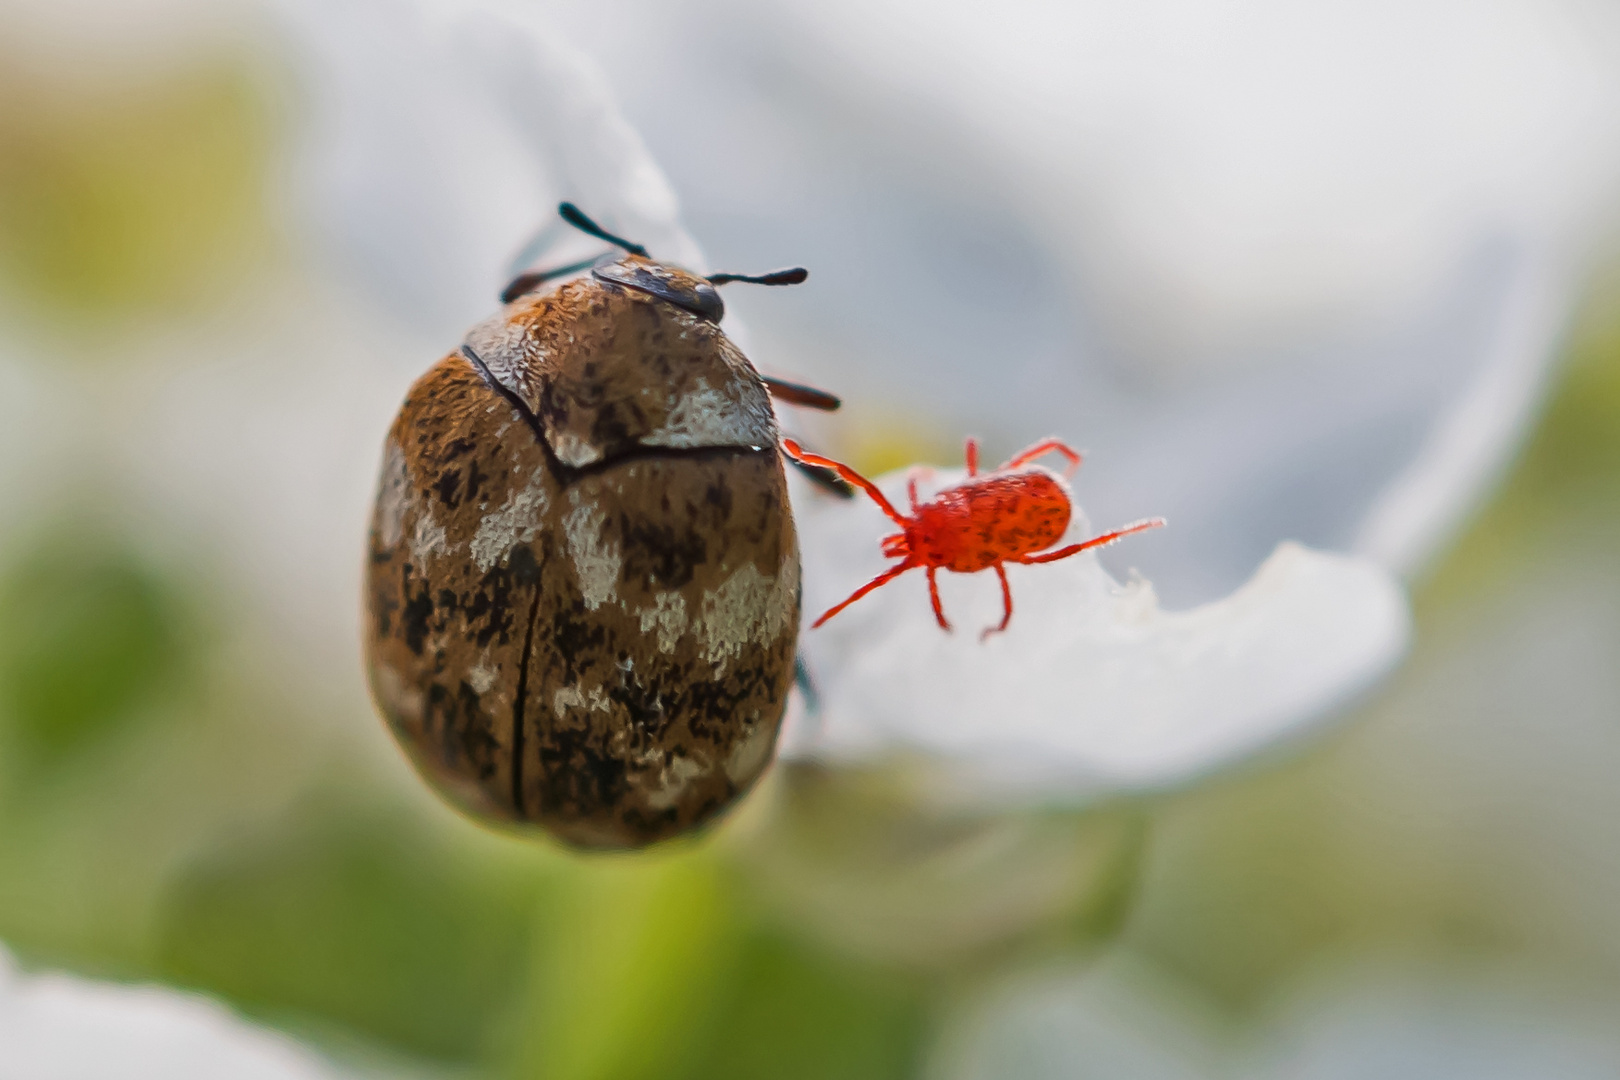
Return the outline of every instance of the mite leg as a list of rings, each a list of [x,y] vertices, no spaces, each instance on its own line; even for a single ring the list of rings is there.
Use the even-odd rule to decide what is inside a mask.
[[[919,500],[917,490],[917,483],[924,478],[932,478],[935,474],[935,470],[930,466],[919,466],[912,466],[908,474],[908,495],[911,511],[916,512],[919,508]]]
[[[877,503],[884,513],[904,529],[910,523],[891,504],[875,484],[848,466],[827,457],[806,452],[793,439],[783,438],[780,447],[791,458],[807,465],[833,470],[844,480],[861,488]]]
[[[773,397],[791,404],[827,411],[834,411],[841,407],[841,400],[834,395],[816,388],[769,376],[760,376]]]
[[[967,475],[971,477],[978,475],[979,446],[976,439],[970,436],[966,439],[964,453]]]
[[[1025,449],[1003,464],[998,471],[1012,469],[1028,463],[1048,453],[1057,452],[1069,462],[1064,475],[1072,475],[1082,461],[1081,455],[1059,439],[1046,439]]]
[[[840,478],[834,470],[819,466],[807,464],[789,455],[785,455],[788,463],[816,486],[827,493],[846,499],[854,498],[858,489]]]
[[[1059,560],[1089,549],[1108,545],[1126,536],[1150,529],[1164,526],[1166,523],[1164,518],[1153,518],[1133,523],[1122,528],[1057,550],[1040,554],[1024,556],[1009,560],[1024,564],[1037,564]]]
[[[932,607],[941,628],[948,632],[952,629],[943,612],[940,598],[937,587],[936,576],[937,567],[929,566],[927,570],[927,576]]]
[[[834,616],[862,597],[916,565],[908,561],[896,565],[862,586],[846,599],[823,614],[812,624],[812,629],[818,628]]]
[[[1010,591],[1010,587],[1003,564],[999,562],[993,565],[999,578],[1004,606],[1004,613],[1003,618],[999,625],[985,629],[981,634],[981,642],[988,639],[991,634],[1002,632],[1006,630],[1009,624],[1013,609],[1013,603]]]

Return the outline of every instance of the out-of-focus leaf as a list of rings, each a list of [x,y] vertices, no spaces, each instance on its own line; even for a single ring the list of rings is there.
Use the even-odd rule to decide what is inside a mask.
[[[859,959],[921,971],[938,971],[1015,951],[1037,941],[1087,945],[1115,935],[1135,884],[1144,831],[1139,810],[1128,804],[1101,806],[1086,812],[1029,811],[995,814],[947,811],[916,795],[903,768],[834,770],[803,764],[779,766],[777,798],[769,828],[747,837],[738,849],[764,898],[812,935]]]
[[[504,1073],[514,1077],[544,1076],[549,1080],[637,1080],[682,1075],[711,1011],[715,992],[733,963],[740,920],[728,882],[715,860],[703,852],[681,849],[620,857],[590,857],[576,864],[563,893],[544,911],[528,1008],[516,1014]]]
[[[689,1080],[745,1080],[766,1076],[776,1080],[873,1080],[912,1077],[925,1027],[925,997],[914,982],[841,963],[828,954],[774,934],[756,931],[744,945],[727,985],[715,998],[709,1034],[694,1054]]]
[[[56,536],[9,569],[0,580],[0,713],[29,748],[49,754],[68,752],[116,726],[177,679],[186,659],[183,608],[165,580],[131,553],[115,545]]]
[[[505,1017],[532,955],[530,941],[540,880],[527,862],[495,863],[402,824],[373,816],[358,821],[354,808],[326,805],[308,812],[289,828],[267,836],[237,838],[181,873],[164,917],[159,965],[167,979],[223,995],[244,1008],[296,1025],[336,1024],[412,1053],[463,1062],[480,1056],[491,1028]]]
[[[564,890],[544,906],[531,998],[526,1008],[513,1014],[513,1052],[506,1057],[503,1075],[552,1080],[716,1080],[909,1077],[924,1030],[926,1000],[919,981],[839,957],[765,927],[737,893],[738,880],[710,850],[701,848],[580,861]]]

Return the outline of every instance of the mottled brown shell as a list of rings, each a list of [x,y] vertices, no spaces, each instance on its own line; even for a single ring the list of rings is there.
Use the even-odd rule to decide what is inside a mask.
[[[367,651],[371,686],[379,708],[420,772],[451,801],[476,816],[539,826],[572,843],[592,847],[638,847],[710,820],[747,790],[770,763],[792,679],[799,613],[799,561],[769,397],[755,370],[715,324],[660,298],[590,276],[511,304],[413,385],[388,437],[369,546]]]

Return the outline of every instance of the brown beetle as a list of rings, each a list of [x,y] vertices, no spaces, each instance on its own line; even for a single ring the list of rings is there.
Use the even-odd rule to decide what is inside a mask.
[[[572,225],[627,250],[622,258],[518,277],[501,296],[507,304],[413,385],[388,436],[370,540],[366,650],[372,692],[382,714],[421,774],[454,804],[478,818],[538,826],[580,847],[635,847],[669,837],[711,819],[749,789],[770,763],[794,673],[800,609],[799,560],[770,396],[827,409],[838,401],[818,391],[762,377],[718,326],[724,308],[714,286],[734,279],[786,285],[805,279],[802,269],[761,276],[699,275],[653,261],[641,247],[607,233],[566,202],[559,211]]]

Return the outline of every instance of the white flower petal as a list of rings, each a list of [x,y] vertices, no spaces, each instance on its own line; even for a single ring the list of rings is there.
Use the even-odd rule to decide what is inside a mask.
[[[1470,380],[1446,396],[1430,422],[1431,431],[1402,472],[1383,486],[1369,508],[1349,549],[1376,559],[1406,575],[1419,573],[1479,502],[1519,446],[1541,402],[1578,287],[1571,270],[1530,254],[1492,312],[1479,311],[1481,325],[1489,330],[1471,350]]]
[[[919,798],[907,775],[884,770],[834,770],[795,766],[778,768],[755,804],[768,828],[731,831],[732,848],[744,858],[759,895],[812,935],[866,964],[880,963],[927,971],[960,970],[1004,955],[1009,946],[1048,934],[1077,948],[1109,941],[1116,935],[1121,904],[1137,885],[1147,832],[1140,807],[1126,806],[1075,813],[1029,812],[962,813],[960,804],[943,808],[937,801]]]
[[[1179,607],[1224,595],[1248,577],[1280,538],[1373,556],[1411,575],[1482,497],[1534,410],[1587,252],[1613,215],[1620,148],[1617,19],[1574,0],[1331,2],[1302,13],[1272,0],[1240,0],[1214,8],[1173,0],[1131,5],[970,4],[882,0],[865,5],[726,4],[734,18],[713,28],[655,8],[632,17],[566,2],[582,40],[609,40],[626,62],[625,93],[666,166],[689,193],[713,246],[788,253],[811,267],[819,320],[776,301],[748,309],[772,360],[844,392],[849,423],[872,426],[900,416],[930,431],[974,431],[1006,450],[1036,431],[1059,430],[1108,455],[1109,469],[1081,481],[1088,505],[1103,521],[1140,515],[1142,497],[1181,526],[1139,559],[1165,600]],[[681,122],[697,98],[713,103],[698,134]],[[790,93],[759,74],[792,71]]]
[[[1150,1080],[1608,1080],[1620,1073],[1620,1042],[1613,1023],[1616,1003],[1611,994],[1578,984],[1564,984],[1530,967],[1469,965],[1423,969],[1411,963],[1364,957],[1350,965],[1328,968],[1282,987],[1259,1024],[1241,1032],[1195,990],[1123,952],[1092,965],[1023,973],[969,1002],[932,1051],[929,1075],[936,1080],[1051,1080],[1062,1078]]]
[[[295,184],[305,227],[397,317],[450,346],[469,325],[489,313],[521,254],[542,229],[554,230],[557,238],[545,261],[561,263],[604,250],[606,246],[559,226],[557,202],[571,198],[596,219],[672,261],[701,265],[700,251],[678,224],[674,191],[613,103],[607,80],[536,14],[514,7],[478,3],[280,0],[276,4],[297,53],[310,107]]]
[[[1371,1077],[1399,1080],[1608,1080],[1620,1074],[1620,1040],[1614,1024],[1616,1002],[1610,997],[1547,982],[1539,973],[1511,968],[1441,971],[1415,971],[1411,965],[1367,963],[1358,968],[1327,973],[1286,989],[1258,1050],[1233,1073],[1254,1080],[1360,1080]]]
[[[76,403],[63,381],[46,377],[42,363],[31,363],[0,344],[0,430],[0,504],[9,508],[4,522],[0,524],[0,544],[13,539],[12,532],[29,517],[23,510],[48,501],[54,495],[51,472],[39,464],[59,462],[72,456],[75,440],[67,418],[74,416]]]
[[[1252,361],[1251,344],[1284,326],[1402,304],[1444,277],[1482,234],[1549,238],[1574,248],[1591,243],[1594,224],[1612,215],[1620,169],[1620,77],[1615,66],[1620,21],[1597,5],[1555,0],[1332,0],[1303,9],[1275,0],[1239,0],[1215,6],[1184,0],[1055,5],[1039,0],[1000,3],[838,0],[773,7],[794,43],[810,38],[831,78],[921,97],[975,132],[993,157],[1008,159],[1009,186],[1104,294],[1106,315],[1181,364],[1220,365]]]
[[[1397,321],[1370,323],[1344,339],[1303,344],[1288,358],[1223,380],[1134,398],[1090,377],[1065,420],[1062,403],[1034,394],[1024,430],[1073,430],[1098,451],[1096,466],[1076,479],[1090,510],[1102,521],[1141,514],[1149,505],[1178,526],[1144,549],[1137,564],[1175,606],[1220,596],[1247,578],[1280,538],[1374,557],[1398,573],[1412,573],[1483,495],[1488,482],[1516,447],[1552,364],[1574,290],[1566,269],[1528,246],[1486,243],[1460,262],[1451,280]]]
[[[803,639],[822,700],[822,715],[797,722],[783,746],[785,755],[849,762],[911,752],[936,760],[940,788],[990,800],[1080,802],[1109,793],[1174,785],[1297,733],[1389,669],[1404,651],[1410,626],[1401,588],[1374,563],[1283,544],[1247,585],[1225,599],[1182,613],[1163,612],[1145,581],[1119,586],[1089,552],[1047,565],[1008,568],[1015,606],[1010,631],[979,641],[979,630],[1000,620],[1000,592],[994,573],[940,576],[941,595],[956,632],[944,633],[934,622],[922,570],[914,570],[866,597]],[[877,545],[886,523],[869,504],[800,499],[807,615],[814,616],[885,567]],[[903,498],[904,474],[893,474],[879,484],[897,501]],[[943,485],[961,474],[939,474]]]
[[[1195,994],[1126,953],[1115,953],[1093,966],[1022,974],[990,988],[961,1008],[932,1051],[926,1074],[931,1080],[1214,1080],[1222,1075],[1223,1030],[1219,1016]]]
[[[211,999],[158,987],[102,983],[61,974],[23,975],[0,949],[0,1077],[33,1080],[179,1080],[228,1077],[234,1080],[337,1080],[340,1071],[289,1038],[245,1022]]]

